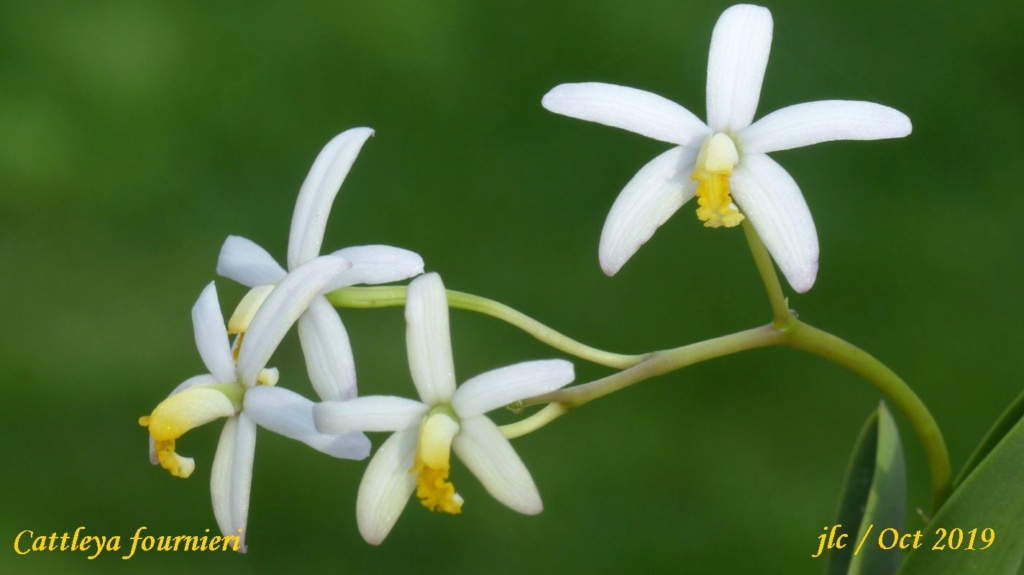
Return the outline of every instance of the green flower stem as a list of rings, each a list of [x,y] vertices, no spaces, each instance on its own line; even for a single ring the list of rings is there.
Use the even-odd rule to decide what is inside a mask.
[[[775,272],[773,261],[759,236],[747,219],[742,222],[743,229],[756,265],[765,286],[773,314],[773,325],[780,329],[787,329],[790,325],[793,318],[790,312],[787,301],[783,293],[781,285]]]
[[[622,371],[592,382],[559,390],[522,401],[522,406],[550,403],[544,409],[529,417],[501,428],[506,437],[514,438],[536,430],[571,410],[584,404],[644,380],[708,360],[751,349],[781,344],[785,333],[769,325],[708,340],[673,349],[653,352],[643,362]]]
[[[530,433],[539,429],[568,412],[570,408],[561,403],[550,403],[536,413],[528,417],[510,424],[503,425],[499,427],[504,436],[508,439],[516,438]],[[519,408],[519,404],[515,407]]]
[[[549,403],[544,409],[520,421],[501,427],[503,434],[510,439],[535,431],[579,406],[642,381],[708,360],[756,348],[783,345],[814,354],[846,368],[865,379],[885,395],[904,414],[923,446],[931,472],[934,509],[938,509],[949,495],[951,486],[951,468],[945,444],[939,428],[928,410],[911,388],[891,370],[868,353],[837,337],[804,323],[791,316],[785,329],[772,324],[673,349],[655,352],[642,362],[630,368],[601,379],[524,400],[522,406]]]
[[[869,354],[840,338],[801,322],[790,312],[771,259],[759,236],[748,221],[743,221],[743,226],[752,254],[766,289],[773,312],[773,326],[787,334],[784,343],[791,347],[812,353],[847,368],[873,385],[904,413],[921,443],[928,461],[932,482],[933,505],[936,512],[951,492],[952,473],[947,449],[939,427],[925,405],[907,384],[886,366]]]
[[[626,355],[613,353],[597,349],[578,342],[505,305],[486,298],[452,290],[446,290],[448,302],[451,307],[484,314],[506,322],[530,334],[540,341],[560,351],[591,362],[617,369],[625,369],[636,365],[644,361],[649,355]],[[375,308],[400,306],[405,304],[407,291],[406,286],[376,286],[372,287],[350,287],[336,290],[325,295],[329,301],[337,307],[357,308]]]
[[[952,475],[948,453],[941,431],[926,406],[907,384],[889,368],[868,353],[837,337],[807,324],[794,320],[794,327],[787,331],[784,343],[793,348],[814,354],[846,368],[872,384],[888,398],[906,417],[922,445],[928,462],[932,481],[933,505],[936,512],[950,494]]]

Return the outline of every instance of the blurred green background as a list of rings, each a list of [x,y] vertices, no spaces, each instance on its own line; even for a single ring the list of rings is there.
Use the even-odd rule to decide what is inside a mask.
[[[6,2],[0,4],[0,356],[3,395],[0,404],[0,566],[6,572],[274,572],[286,568],[351,572],[567,572],[818,573],[817,537],[833,517],[849,450],[879,393],[835,365],[786,349],[762,350],[711,362],[651,381],[591,404],[514,443],[540,487],[547,509],[539,517],[521,517],[492,500],[463,466],[452,479],[468,503],[461,517],[435,515],[412,503],[382,547],[366,545],[356,531],[353,502],[365,463],[336,461],[264,430],[259,434],[247,555],[198,553],[105,554],[90,562],[82,552],[14,554],[12,541],[20,530],[129,536],[142,525],[155,535],[215,532],[207,480],[220,424],[190,432],[178,445],[198,463],[193,478],[182,481],[147,463],[145,431],[135,423],[184,378],[205,371],[194,347],[189,309],[213,274],[220,244],[229,233],[249,237],[283,260],[295,194],[318,150],[333,135],[356,125],[376,128],[334,206],[324,247],[385,243],[416,250],[449,287],[497,299],[599,348],[635,353],[687,343],[766,323],[771,315],[740,230],[706,231],[687,205],[611,280],[597,266],[597,244],[604,217],[623,184],[666,145],[632,134],[551,114],[540,108],[541,95],[563,81],[605,81],[651,90],[683,104],[703,118],[707,50],[712,27],[727,2],[498,2],[442,1],[288,3]],[[909,380],[941,424],[957,471],[991,423],[1023,387],[1022,275],[1024,150],[1024,4],[1011,2],[913,4],[870,0],[858,2],[774,2],[775,37],[758,116],[792,103],[834,98],[876,101],[901,109],[913,119],[915,133],[903,140],[828,144],[774,154],[800,183],[819,227],[822,266],[813,291],[789,299],[802,318],[864,347]],[[401,310],[343,310],[356,357],[362,393],[410,394]],[[559,355],[502,323],[454,310],[453,339],[459,380],[508,363]],[[929,507],[929,480],[918,443],[900,418],[909,464],[909,527],[923,526],[912,509]],[[294,334],[273,358],[286,386],[312,396]],[[231,309],[244,291],[220,278],[222,306]],[[576,361],[579,382],[610,372]]]

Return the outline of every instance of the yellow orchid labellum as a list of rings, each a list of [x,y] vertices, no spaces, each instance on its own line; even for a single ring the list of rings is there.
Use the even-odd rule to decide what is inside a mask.
[[[705,141],[701,148],[691,179],[698,182],[696,193],[699,206],[696,212],[699,219],[704,222],[705,228],[732,227],[740,224],[745,219],[733,201],[730,194],[730,178],[734,167],[739,161],[739,155],[732,139],[724,133],[716,133]]]

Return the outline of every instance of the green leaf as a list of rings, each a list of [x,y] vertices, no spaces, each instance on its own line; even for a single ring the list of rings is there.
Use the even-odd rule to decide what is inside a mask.
[[[1024,419],[1019,419],[988,452],[959,485],[926,528],[922,530],[922,545],[908,556],[899,575],[958,575],[981,574],[987,575],[1016,574],[1024,560],[1024,447]],[[989,444],[991,436],[1007,422],[1005,414],[982,443],[981,449]],[[989,544],[985,535],[994,535],[994,540]]]
[[[1024,415],[1024,393],[1022,393],[999,418],[970,457],[954,483],[954,488],[960,485],[978,465],[1016,424]]]
[[[825,570],[826,575],[892,575],[899,569],[901,554],[900,549],[884,550],[878,544],[877,533],[886,528],[902,529],[905,523],[906,501],[906,477],[902,446],[896,424],[883,401],[867,421],[855,445],[846,477],[836,522],[836,533],[850,534],[843,542],[844,547],[830,549]]]

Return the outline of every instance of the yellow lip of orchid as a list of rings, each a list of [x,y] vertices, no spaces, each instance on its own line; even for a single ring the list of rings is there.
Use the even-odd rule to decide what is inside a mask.
[[[460,428],[453,411],[445,405],[433,409],[421,425],[415,462],[410,472],[417,474],[417,483],[416,494],[424,506],[430,510],[454,514],[460,514],[463,500],[455,491],[454,485],[448,481],[450,470],[450,457],[452,443]]]
[[[193,386],[172,395],[159,404],[149,416],[144,416],[139,419],[139,424],[148,428],[153,440],[154,451],[161,466],[175,476],[185,478],[189,477],[194,469],[194,461],[190,458],[183,457],[175,452],[175,441],[190,430],[216,419],[233,416],[240,411],[245,390],[241,384],[214,384]]]
[[[241,300],[230,318],[227,325],[228,334],[233,335],[239,335],[245,333],[260,307],[274,289],[274,284],[254,286]]]
[[[705,228],[732,227],[740,224],[745,218],[739,211],[730,194],[730,179],[734,167],[739,161],[739,155],[732,139],[724,133],[716,133],[705,141],[701,148],[691,179],[698,182],[696,193],[699,207],[696,212],[699,219],[704,222]]]

